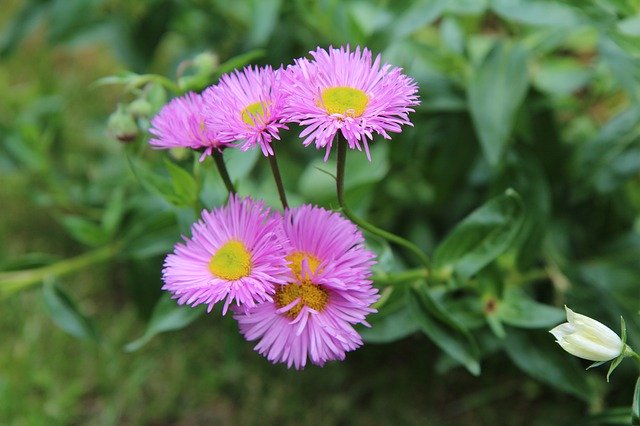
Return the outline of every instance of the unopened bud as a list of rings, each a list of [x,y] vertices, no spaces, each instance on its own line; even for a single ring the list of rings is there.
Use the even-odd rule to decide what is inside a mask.
[[[108,133],[113,137],[122,142],[129,142],[134,140],[139,134],[139,130],[132,114],[121,104],[120,104],[115,112],[110,115],[107,126]]]

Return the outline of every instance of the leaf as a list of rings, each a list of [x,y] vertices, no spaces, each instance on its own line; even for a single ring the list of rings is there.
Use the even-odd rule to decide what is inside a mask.
[[[277,23],[282,2],[282,0],[252,0],[251,2],[250,8],[252,12],[252,23],[249,28],[249,44],[252,46],[260,46],[265,44],[269,39]]]
[[[394,288],[392,294],[387,302],[382,307],[379,312],[367,318],[371,324],[371,328],[364,328],[359,331],[361,336],[366,342],[373,343],[387,343],[399,340],[412,334],[419,330],[419,325],[414,319],[408,305],[409,296],[406,290],[398,288]]]
[[[154,337],[158,334],[169,331],[179,330],[189,325],[203,313],[204,309],[178,305],[175,300],[171,299],[170,294],[164,294],[158,301],[155,307],[144,334],[139,338],[127,344],[123,349],[128,352],[133,352],[138,350],[150,341]]]
[[[521,328],[550,328],[564,321],[566,315],[564,310],[548,305],[542,304],[532,299],[523,291],[517,288],[508,288],[505,292],[504,298],[499,302],[495,315],[503,322],[510,325]]]
[[[528,79],[527,70],[528,52],[519,44],[513,44],[509,45],[503,42],[497,42],[481,64],[475,69],[470,78],[467,90],[468,99],[471,116],[485,156],[490,164],[494,166],[498,164],[503,154],[505,147],[513,129],[517,112],[526,95],[528,87]]]
[[[349,191],[361,186],[375,183],[383,179],[389,170],[388,151],[388,145],[383,142],[372,145],[371,152],[372,161],[370,163],[362,152],[354,152],[347,154],[347,160],[345,178],[345,190]],[[298,181],[298,192],[309,200],[323,201],[335,197],[336,183],[334,177],[336,170],[336,162],[332,159],[326,162],[321,159],[316,159],[309,164],[303,172]]]
[[[461,222],[454,229],[436,249],[433,259],[433,269],[444,271],[450,270],[467,279],[473,275],[494,259],[509,249],[516,238],[523,222],[524,215],[521,200],[518,194],[512,190],[507,190],[505,193],[492,199],[482,206],[474,211]]]
[[[77,305],[65,291],[53,282],[49,281],[42,286],[44,302],[47,311],[50,315],[52,320],[56,325],[69,334],[84,340],[98,341],[98,335],[93,322],[80,311]]]
[[[593,71],[579,63],[577,60],[570,58],[550,58],[544,60],[537,64],[536,70],[533,74],[533,85],[540,90],[551,96],[566,95],[570,95],[588,84],[592,76]]]
[[[631,413],[632,417],[632,424],[636,425],[640,425],[640,375],[637,380],[635,385],[632,403]]]
[[[463,328],[440,306],[433,300],[426,289],[414,289],[409,300],[409,308],[414,321],[418,324],[421,330],[439,347],[446,353],[466,368],[472,375],[480,375],[479,351],[476,343],[470,334]]]
[[[240,55],[231,58],[221,64],[215,72],[215,75],[219,77],[224,74],[228,73],[236,69],[238,69],[259,59],[265,55],[266,51],[262,49],[255,49]]]
[[[600,36],[599,41],[598,50],[605,63],[610,67],[614,77],[620,85],[629,95],[635,103],[640,103],[640,64],[637,58],[637,53],[629,53],[618,43],[610,37],[604,36]]]
[[[584,23],[585,19],[579,9],[556,1],[528,0],[490,0],[490,5],[493,10],[504,19],[534,25],[544,25],[564,27],[578,26]]]
[[[173,191],[177,200],[179,201],[182,206],[193,206],[197,199],[199,190],[198,185],[192,175],[181,167],[178,166],[170,161],[165,159],[165,166],[167,167],[171,180]]]
[[[109,236],[112,236],[121,222],[125,210],[124,195],[125,195],[124,188],[121,186],[115,189],[111,195],[102,216],[102,227]]]
[[[443,0],[421,0],[412,3],[410,7],[399,16],[394,22],[392,36],[395,39],[403,38],[420,28],[430,24],[440,17],[447,5],[447,1]]]
[[[109,240],[109,236],[103,227],[94,222],[79,216],[67,215],[60,219],[61,223],[74,239],[84,244],[95,247],[105,244]]]
[[[608,193],[618,188],[632,176],[640,170],[640,107],[635,106],[628,109],[613,118],[602,127],[596,136],[583,143],[576,152],[572,166],[574,178],[585,189],[593,188],[600,193]]]
[[[595,393],[583,370],[576,359],[563,351],[555,344],[549,333],[538,331],[534,332],[530,331],[525,332],[517,329],[509,329],[505,341],[505,350],[516,366],[532,377],[565,392],[571,393],[587,402],[592,401]]]

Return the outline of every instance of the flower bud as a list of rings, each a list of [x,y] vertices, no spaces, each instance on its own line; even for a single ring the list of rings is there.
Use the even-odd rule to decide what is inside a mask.
[[[565,306],[568,322],[559,325],[549,332],[556,338],[556,342],[566,351],[575,356],[588,360],[600,362],[608,361],[618,357],[622,354],[626,346],[618,335],[605,325],[591,318],[574,312]]]
[[[110,135],[122,142],[129,142],[135,139],[140,131],[131,113],[127,111],[125,107],[120,104],[115,112],[110,115],[107,126],[108,132]]]

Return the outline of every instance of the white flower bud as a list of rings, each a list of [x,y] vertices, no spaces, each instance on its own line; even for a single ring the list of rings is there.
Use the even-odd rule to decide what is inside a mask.
[[[549,332],[556,338],[556,342],[566,351],[573,355],[587,360],[596,361],[609,361],[621,355],[625,347],[620,337],[608,327],[597,321],[584,315],[579,314],[574,312],[565,306],[568,322],[559,325]]]

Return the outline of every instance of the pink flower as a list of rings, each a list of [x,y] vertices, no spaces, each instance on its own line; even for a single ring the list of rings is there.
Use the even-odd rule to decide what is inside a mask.
[[[219,151],[229,144],[220,140],[214,128],[206,124],[203,113],[204,106],[202,97],[198,94],[190,92],[183,96],[175,98],[165,105],[151,121],[151,127],[149,131],[154,137],[148,142],[155,148],[161,149],[180,148],[191,148],[197,150],[204,149],[200,162],[206,155],[210,155],[214,149]]]
[[[282,123],[283,98],[280,88],[279,70],[274,71],[269,65],[263,68],[255,68],[247,67],[240,71],[223,75],[218,85],[212,86],[203,92],[207,124],[219,130],[219,136],[223,142],[229,143],[242,140],[241,150],[247,150],[259,144],[265,156],[274,155],[271,143],[273,139],[279,140],[279,129],[288,127]]]
[[[371,281],[371,267],[374,263],[374,254],[365,248],[363,236],[356,226],[336,213],[312,206],[306,205],[285,211],[282,228],[284,236],[290,241],[286,258],[289,263],[290,275],[287,283],[277,285],[273,299],[250,308],[234,310],[241,332],[248,341],[259,340],[254,349],[273,362],[282,362],[297,369],[304,368],[308,358],[313,364],[321,365],[330,360],[343,360],[347,352],[362,346],[362,339],[352,325],[359,323],[369,326],[365,319],[366,315],[375,311],[371,306],[379,297]]]
[[[176,244],[174,252],[166,257],[163,270],[164,290],[170,291],[180,304],[198,305],[207,303],[209,312],[215,303],[224,299],[223,315],[234,300],[236,304],[252,307],[258,302],[272,302],[276,286],[286,283],[288,272],[287,263],[279,232],[279,219],[269,216],[269,211],[262,202],[231,196],[227,205],[211,211],[202,211],[202,219],[192,226],[190,239],[183,236],[185,243]]]
[[[400,132],[403,124],[411,125],[407,113],[415,111],[411,108],[419,104],[416,84],[413,79],[403,74],[401,69],[387,64],[381,65],[380,54],[372,64],[372,54],[370,50],[357,48],[352,52],[348,46],[339,49],[331,48],[327,51],[321,48],[310,52],[314,60],[303,58],[296,60],[294,65],[288,67],[283,78],[283,89],[286,95],[284,114],[287,118],[287,122],[295,122],[305,127],[300,136],[305,147],[314,142],[317,148],[326,148],[325,160],[327,159],[336,133],[340,131],[352,149],[364,150],[370,161],[368,139],[373,141],[373,132],[380,134],[386,139],[391,138],[388,132]]]

